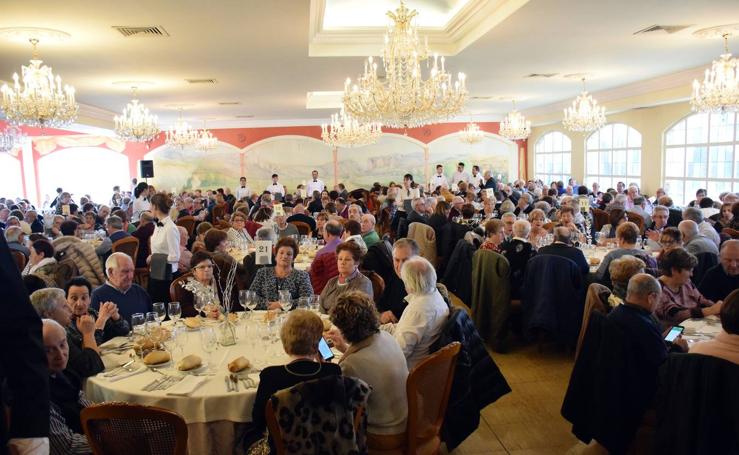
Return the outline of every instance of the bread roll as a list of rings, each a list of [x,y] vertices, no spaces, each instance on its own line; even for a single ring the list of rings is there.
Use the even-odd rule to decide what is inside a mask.
[[[250,367],[250,364],[249,360],[242,356],[240,356],[229,363],[228,366],[229,371],[233,373],[239,372]]]
[[[184,319],[184,324],[189,328],[200,328],[201,326],[201,322],[199,317],[188,317]]]
[[[149,353],[144,357],[144,363],[147,365],[155,365],[165,363],[170,361],[170,354],[165,351],[153,351]]]
[[[177,364],[177,369],[181,371],[187,371],[192,370],[198,368],[202,365],[202,361],[200,357],[196,355],[189,355],[181,359]]]

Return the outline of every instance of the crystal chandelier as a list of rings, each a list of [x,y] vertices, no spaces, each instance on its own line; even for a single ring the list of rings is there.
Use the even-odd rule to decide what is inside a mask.
[[[21,145],[21,142],[24,136],[19,128],[13,125],[8,124],[3,131],[0,131],[0,153],[6,153],[10,152]]]
[[[211,132],[207,130],[206,126],[206,122],[204,119],[203,125],[203,129],[198,132],[197,147],[204,151],[211,150],[216,148],[218,144],[218,140]]]
[[[189,124],[182,119],[182,107],[179,110],[179,116],[173,127],[166,131],[166,144],[173,146],[178,146],[183,147],[196,144],[199,137],[198,131],[191,128]]]
[[[21,83],[18,74],[14,73],[13,77],[14,83],[12,88],[5,84],[1,87],[2,99],[0,106],[9,122],[15,125],[25,125],[37,127],[56,127],[68,125],[73,122],[76,118],[79,107],[75,100],[75,89],[67,84],[62,88],[61,77],[53,75],[52,68],[43,64],[42,60],[38,59],[37,45],[39,40],[31,37],[30,42],[33,47],[32,59],[29,66],[22,66]]]
[[[464,129],[459,132],[459,137],[460,141],[470,144],[474,144],[482,141],[484,137],[484,133],[475,122],[469,122]]]
[[[321,124],[322,132],[321,136],[324,142],[332,146],[343,147],[350,147],[366,145],[374,143],[378,140],[382,133],[381,128],[381,124],[377,122],[361,123],[356,119],[346,113],[343,107],[339,113],[332,114],[330,124]]]
[[[499,135],[511,140],[518,140],[525,139],[531,134],[531,122],[526,120],[522,114],[516,110],[515,101],[513,99],[513,110],[507,114],[503,121],[501,122],[499,130]]]
[[[124,108],[121,116],[114,116],[115,126],[115,131],[118,137],[125,141],[134,142],[146,142],[152,140],[159,133],[158,120],[157,116],[150,114],[149,110],[143,104],[139,104],[137,97],[137,87],[132,87],[133,98],[129,104]]]
[[[729,52],[728,41],[730,34],[726,32],[722,34],[725,52],[721,55],[719,60],[713,61],[711,69],[706,69],[702,85],[698,80],[694,80],[691,101],[692,110],[702,112],[739,112],[739,61]]]
[[[570,131],[579,132],[590,132],[598,129],[606,123],[605,110],[604,106],[599,106],[597,102],[585,89],[585,78],[582,78],[583,90],[581,94],[573,101],[572,106],[564,110],[563,126]]]
[[[465,84],[465,75],[459,72],[457,81],[452,83],[451,75],[445,71],[445,59],[434,54],[432,66],[427,43],[421,44],[418,35],[417,28],[410,23],[418,13],[414,10],[408,10],[402,0],[400,6],[394,13],[389,11],[387,15],[394,21],[394,25],[385,36],[385,43],[382,60],[385,77],[378,76],[378,66],[370,56],[365,63],[364,72],[359,78],[356,84],[352,84],[351,79],[346,80],[344,89],[343,104],[348,114],[363,122],[379,122],[383,125],[398,128],[416,127],[439,122],[457,114],[462,110],[468,94]],[[424,61],[428,70],[428,79],[423,79],[421,66]]]

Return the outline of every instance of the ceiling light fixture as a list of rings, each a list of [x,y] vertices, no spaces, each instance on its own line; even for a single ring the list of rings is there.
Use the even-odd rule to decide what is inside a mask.
[[[724,52],[718,60],[713,61],[710,69],[706,69],[702,84],[697,80],[693,80],[693,89],[690,102],[693,111],[708,113],[709,112],[739,112],[739,60],[732,57],[728,47],[728,38],[733,34],[729,30],[732,26],[722,26],[717,28],[698,30],[695,35],[711,37],[720,32],[724,42]],[[738,23],[733,25],[734,29],[739,27]]]
[[[416,10],[409,10],[401,0],[400,6],[393,12],[388,11],[387,15],[394,23],[385,36],[385,43],[382,59],[385,77],[381,78],[378,74],[378,65],[371,56],[365,61],[364,72],[354,85],[348,77],[344,87],[343,103],[346,113],[363,122],[377,122],[387,126],[399,128],[417,127],[442,121],[461,112],[468,95],[465,83],[466,76],[460,72],[456,81],[452,84],[452,77],[445,69],[445,58],[434,54],[432,65],[430,60],[427,39],[422,46],[419,38],[417,28],[410,22],[418,14]],[[422,62],[431,67],[427,79],[423,78],[421,67]]]
[[[330,124],[321,124],[322,132],[321,136],[324,142],[335,147],[350,147],[366,145],[377,142],[382,133],[381,128],[381,124],[377,122],[361,123],[350,115],[342,108],[339,113],[332,114]]]
[[[198,132],[197,147],[202,150],[205,151],[211,150],[216,148],[218,144],[218,140],[211,132],[207,130],[206,125],[206,121],[204,118],[203,123],[203,129]]]
[[[0,131],[0,153],[8,153],[12,151],[21,145],[22,140],[24,136],[20,129],[16,126],[9,124],[7,124],[4,130]]]
[[[132,99],[123,110],[122,115],[114,117],[116,135],[123,140],[131,142],[148,142],[158,135],[159,129],[157,116],[150,114],[149,109],[139,102],[137,98],[137,86],[132,86]]]
[[[166,144],[173,146],[178,146],[182,148],[196,144],[199,138],[198,131],[191,128],[189,124],[183,120],[182,115],[183,110],[180,106],[179,111],[179,116],[173,127],[166,131]]]
[[[469,122],[464,129],[459,132],[459,137],[460,141],[469,144],[475,144],[481,142],[484,138],[484,132],[480,130],[479,125],[473,122]]]
[[[575,132],[590,132],[598,129],[606,123],[605,110],[604,106],[599,106],[597,101],[585,90],[585,78],[582,77],[583,90],[579,96],[577,96],[570,107],[564,110],[564,114],[563,125],[567,130]]]
[[[520,140],[525,139],[531,134],[531,122],[526,120],[524,116],[516,110],[515,98],[513,101],[512,99],[513,106],[513,110],[509,112],[500,124],[499,135],[511,140]]]
[[[5,84],[0,89],[2,93],[2,99],[0,106],[9,122],[15,125],[25,125],[37,127],[54,127],[65,126],[71,123],[76,119],[79,107],[75,100],[75,89],[69,85],[62,87],[60,75],[54,76],[51,67],[42,64],[37,51],[38,38],[33,37],[28,40],[33,47],[32,59],[29,66],[22,66],[22,71],[20,79],[17,73],[13,74],[14,83],[12,88]]]

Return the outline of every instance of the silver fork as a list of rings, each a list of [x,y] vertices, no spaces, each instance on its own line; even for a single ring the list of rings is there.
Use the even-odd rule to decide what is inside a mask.
[[[240,378],[241,383],[242,382],[245,389],[253,388],[257,388],[256,382],[252,379],[248,377],[244,377]]]

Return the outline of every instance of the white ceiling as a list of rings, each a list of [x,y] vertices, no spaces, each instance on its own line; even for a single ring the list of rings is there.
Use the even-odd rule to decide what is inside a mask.
[[[306,92],[340,90],[347,75],[354,79],[362,69],[362,57],[308,57],[310,0],[220,0],[208,3],[200,0],[55,1],[3,0],[0,27],[31,26],[64,30],[73,36],[66,43],[40,43],[41,58],[77,90],[78,102],[95,107],[102,118],[121,109],[129,99],[129,89],[112,84],[118,80],[147,80],[155,84],[140,91],[140,99],[168,126],[177,113],[167,105],[190,104],[184,115],[199,126],[202,117],[216,118],[207,124],[223,127],[253,124],[310,123],[329,117],[333,109],[306,110]],[[524,79],[528,73],[591,73],[588,90],[596,92],[709,64],[723,49],[720,41],[695,39],[691,33],[700,28],[739,21],[739,0],[632,0],[610,1],[574,0],[532,0],[447,62],[447,70],[467,72],[471,95],[493,98],[469,102],[469,110],[477,116],[494,118],[508,111],[510,104],[496,98],[516,96],[522,109],[532,109],[569,99],[580,91],[580,82],[574,78]],[[0,78],[7,80],[29,60],[31,46],[0,40]],[[166,38],[125,38],[110,27],[115,25],[135,26],[159,25],[171,35]],[[654,24],[692,26],[676,34],[657,33],[633,36],[633,32]],[[410,6],[431,4],[438,15],[456,6],[454,0],[416,0]],[[184,78],[217,78],[216,85],[188,85]],[[360,0],[328,0],[327,9],[333,2],[346,5],[388,3]],[[735,37],[729,46],[738,54],[739,37]],[[240,101],[238,106],[218,106],[218,102]],[[236,115],[254,115],[254,120],[235,119]]]

